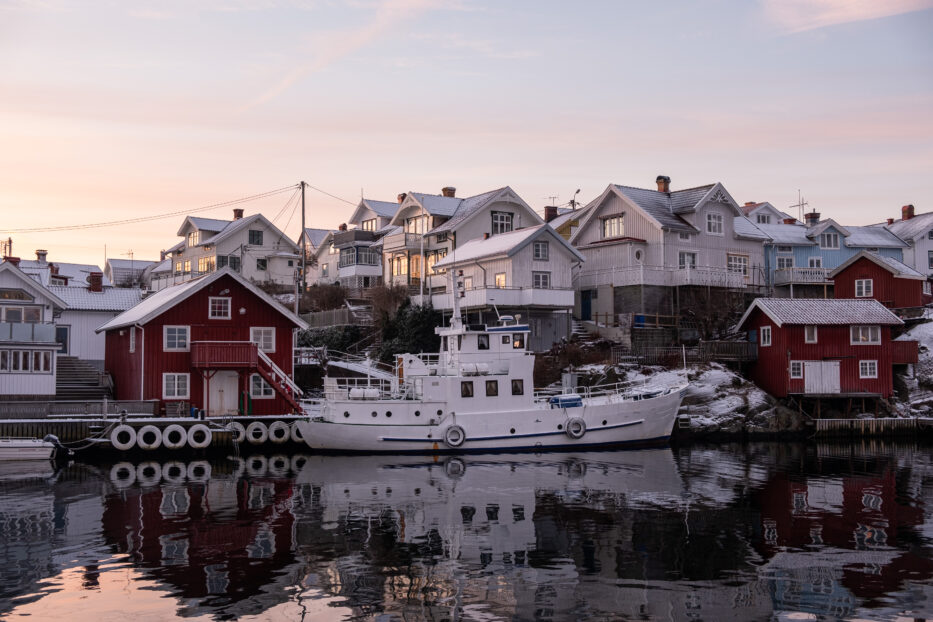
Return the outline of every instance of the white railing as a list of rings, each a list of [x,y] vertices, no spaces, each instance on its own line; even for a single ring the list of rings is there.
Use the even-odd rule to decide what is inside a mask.
[[[500,307],[518,306],[561,307],[572,307],[574,303],[574,290],[570,288],[499,287],[477,287],[463,290],[459,303],[461,307],[486,307],[494,304]],[[436,309],[449,309],[453,306],[451,293],[443,293],[430,295],[426,294],[423,298],[419,295],[412,295],[412,301],[416,304],[424,304],[429,300]]]
[[[750,265],[748,275],[738,272],[731,271],[724,267],[703,266],[679,268],[659,266],[641,265],[598,270],[589,270],[585,268],[574,274],[574,285],[576,289],[591,289],[601,285],[610,285],[616,287],[638,285],[649,285],[670,287],[684,285],[708,286],[741,289],[758,282],[758,268]]]
[[[774,285],[780,285],[806,283],[814,283],[818,284],[829,283],[829,274],[831,270],[827,268],[809,267],[794,267],[790,268],[778,269],[774,271]]]
[[[258,354],[261,361],[267,365],[272,372],[275,379],[283,383],[292,390],[294,395],[299,396],[303,394],[303,392],[285,372],[275,364],[267,354],[260,349],[258,349]]]

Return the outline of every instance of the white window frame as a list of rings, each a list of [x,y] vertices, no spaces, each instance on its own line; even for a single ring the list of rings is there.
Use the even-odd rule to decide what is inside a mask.
[[[792,269],[794,266],[794,260],[793,256],[777,256],[776,260],[777,262],[777,269]]]
[[[876,325],[852,325],[850,328],[850,345],[880,345],[881,341],[880,326]]]
[[[874,379],[878,378],[878,364],[877,360],[859,360],[859,379]]]
[[[840,248],[840,242],[839,240],[840,234],[835,232],[824,232],[820,234],[820,248],[822,249],[835,250]]]
[[[771,224],[771,216],[768,214],[762,214],[758,213],[756,217],[757,224]]]
[[[697,253],[692,251],[680,251],[678,254],[678,263],[679,269],[688,269],[688,262],[686,261],[687,257],[692,259],[689,263],[689,269],[695,269],[697,264]]]
[[[707,215],[707,225],[706,230],[708,234],[718,236],[724,236],[724,219],[722,214],[713,212],[709,212]]]
[[[129,353],[135,353],[136,347],[136,335],[135,326],[131,326],[128,328],[129,332],[129,347],[128,349]]]
[[[376,218],[371,218],[362,221],[361,226],[362,231],[370,231],[374,232],[376,229]]]
[[[803,361],[790,361],[789,376],[792,379],[803,379],[804,369]]]
[[[818,343],[818,327],[815,325],[805,325],[804,330],[805,343],[810,344],[814,344]],[[812,330],[812,336],[811,333],[811,328]]]
[[[741,274],[747,278],[749,275],[749,256],[744,254],[731,253],[727,253],[727,271],[732,273]]]
[[[258,346],[261,351],[268,353],[274,353],[276,345],[276,331],[275,327],[250,327],[250,341]],[[271,346],[270,350],[263,346],[268,335]],[[256,337],[258,333],[260,336]]]
[[[219,296],[215,297],[209,297],[208,310],[208,319],[232,319],[231,309],[232,305],[231,301],[231,297],[224,297]],[[216,302],[225,302],[226,312],[219,315],[215,314],[215,309],[214,304]],[[221,309],[216,309],[219,311],[223,311],[222,307]]]
[[[928,268],[929,270],[933,270],[933,250],[929,251],[928,252]]]
[[[163,328],[163,352],[185,352],[190,351],[190,326],[184,325],[165,325]],[[184,346],[181,347],[177,346],[179,330],[184,334]],[[169,346],[169,333],[174,333],[176,346]]]
[[[625,235],[624,223],[624,214],[615,214],[601,218],[601,229],[602,239],[612,239],[622,237]]]
[[[494,275],[494,280],[495,288],[503,288],[507,287],[506,272],[501,272]]]
[[[264,242],[264,230],[257,230],[249,229],[248,232],[248,245],[255,246],[262,246]]]
[[[253,399],[275,399],[275,388],[270,384],[258,373],[250,374],[250,397]],[[258,393],[257,391],[256,380],[258,380]]]
[[[506,233],[513,231],[514,225],[514,212],[491,211],[491,235],[494,235]]]
[[[760,343],[761,347],[768,347],[772,345],[772,326],[762,326],[760,329]]]
[[[793,248],[792,246],[784,245],[778,245],[776,249],[778,253],[791,253],[793,252]]]
[[[549,289],[551,281],[551,273],[546,271],[536,271],[532,273],[532,287],[535,289]]]
[[[166,400],[181,400],[190,398],[190,373],[162,373],[162,397]],[[184,378],[184,394],[179,393],[179,379]]]
[[[549,260],[549,243],[546,241],[535,241],[533,244],[533,259],[536,260],[545,261]]]
[[[855,298],[869,298],[873,296],[873,279],[855,279]]]
[[[692,237],[691,233],[687,232],[679,232],[678,236],[680,240],[686,241],[690,241]]]
[[[808,259],[808,268],[823,268],[822,261],[823,257],[819,256],[809,256]]]

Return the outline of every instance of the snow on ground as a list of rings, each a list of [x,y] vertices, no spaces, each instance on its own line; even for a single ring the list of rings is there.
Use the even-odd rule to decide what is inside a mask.
[[[909,396],[910,414],[930,416],[933,412],[933,309],[924,309],[924,317],[926,322],[917,324],[900,336],[896,340],[914,340],[919,342],[919,353],[918,362],[914,367],[914,375],[905,379]]]

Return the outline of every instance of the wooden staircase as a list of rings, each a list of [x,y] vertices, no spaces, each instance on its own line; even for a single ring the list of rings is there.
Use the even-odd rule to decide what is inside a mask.
[[[284,371],[280,368],[263,352],[257,348],[258,356],[258,360],[257,371],[279,394],[295,411],[301,412],[302,408],[298,400],[302,392],[301,390]]]
[[[110,383],[106,381],[106,376],[93,366],[75,357],[58,355],[56,359],[56,400],[85,401],[98,401],[104,398],[113,398]]]

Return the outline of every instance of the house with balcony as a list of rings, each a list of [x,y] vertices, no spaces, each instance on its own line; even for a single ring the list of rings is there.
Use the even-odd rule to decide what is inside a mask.
[[[933,279],[933,211],[916,215],[914,204],[902,206],[900,219],[889,218],[886,223],[875,226],[881,228],[885,228],[904,242],[903,255],[903,262],[915,270]]]
[[[574,294],[572,284],[572,266],[583,261],[583,256],[547,224],[541,224],[486,238],[475,239],[459,245],[434,265],[437,278],[447,278],[453,289],[424,296],[437,309],[450,312],[453,308],[453,296],[457,296],[466,323],[494,325],[501,315],[510,315],[530,325],[529,348],[538,351],[546,350],[570,334]]]
[[[301,390],[293,383],[294,331],[307,328],[307,324],[229,265],[196,279],[158,291],[97,329],[105,335],[105,368],[113,378],[116,398],[123,400],[158,400],[162,411],[168,413],[187,413],[191,406],[203,409],[211,416],[241,413],[261,415],[284,414],[301,410],[298,401]]]
[[[615,317],[619,314],[657,314],[677,316],[683,307],[690,307],[693,296],[712,296],[714,291],[726,292],[755,293],[765,284],[763,244],[770,238],[745,216],[737,203],[720,183],[671,192],[669,177],[658,176],[656,190],[610,184],[605,191],[584,208],[585,214],[569,241],[586,259],[574,276],[574,287],[577,292],[575,315],[585,321],[598,314]]]
[[[151,272],[150,289],[157,290],[185,282],[228,266],[252,282],[278,285],[288,289],[294,288],[300,264],[300,251],[299,246],[261,214],[244,217],[242,208],[234,210],[234,219],[230,221],[187,216],[177,232],[183,239],[165,252],[167,258],[171,260],[171,272],[160,270]]]
[[[306,260],[310,260],[317,250],[320,247],[331,231],[327,229],[305,228],[302,234],[299,238],[298,243],[299,248],[304,248]]]
[[[916,341],[892,341],[892,329],[903,324],[902,320],[875,299],[814,299],[756,298],[738,323],[739,329],[747,332],[748,340],[758,344],[758,355],[750,370],[750,376],[758,386],[774,396],[889,398],[893,393],[893,366],[916,363],[918,359],[918,345]]]
[[[56,356],[59,346],[56,337],[54,319],[69,305],[15,264],[20,260],[13,258],[7,258],[0,266],[0,400],[54,399],[56,392]]]
[[[928,282],[927,277],[903,263],[893,258],[862,250],[833,270],[828,276],[833,280],[835,298],[870,298],[878,301],[901,317],[919,317],[922,313],[922,308],[929,300],[924,295],[924,287]]]
[[[378,237],[385,231],[392,221],[406,195],[399,195],[398,202],[381,201],[363,198],[347,222],[355,228],[373,233]]]
[[[771,239],[765,244],[765,260],[768,282],[775,297],[808,298],[833,298],[833,284],[830,274],[835,268],[864,250],[901,261],[906,243],[884,227],[866,226],[861,227],[851,226],[844,227],[832,219],[820,220],[820,213],[812,212],[805,215],[805,224],[758,225]]]
[[[440,196],[411,192],[400,196],[399,208],[388,225],[390,229],[374,245],[383,252],[383,283],[408,287],[411,294],[427,301],[429,296],[450,292],[446,275],[435,269],[435,264],[467,242],[501,235],[520,229],[543,224],[543,219],[509,187],[501,188],[466,198],[458,198],[454,187],[444,187]]]

